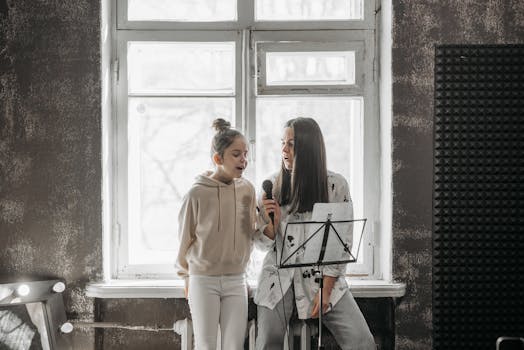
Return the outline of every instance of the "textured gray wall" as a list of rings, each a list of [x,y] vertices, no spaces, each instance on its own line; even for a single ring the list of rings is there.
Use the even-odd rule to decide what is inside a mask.
[[[108,322],[121,322],[129,324],[156,326],[163,328],[171,328],[175,320],[189,317],[189,309],[186,302],[180,299],[98,299],[97,304],[97,320]],[[116,329],[110,329],[96,333],[97,349],[126,350],[159,349],[180,349],[180,337],[172,332],[166,331],[155,333],[144,331],[132,331]],[[360,298],[356,300],[360,307],[381,350],[393,350],[393,311],[394,305],[390,298]],[[327,332],[323,334],[323,343],[326,350],[334,350],[339,349],[335,341]],[[249,320],[256,317],[256,306],[250,300],[249,309]],[[312,349],[316,348],[316,343],[312,343]]]
[[[393,252],[394,278],[407,283],[407,293],[398,306],[395,313],[396,349],[431,349],[432,343],[431,279],[432,191],[433,90],[434,44],[495,44],[524,42],[524,0],[461,0],[417,1],[413,0],[393,1],[393,6],[393,157],[393,201],[394,245]]]
[[[70,317],[90,319],[93,315],[93,300],[85,297],[84,288],[86,281],[100,279],[102,270],[101,251],[101,207],[100,112],[99,5],[97,1],[85,0],[66,1],[0,0],[0,238],[0,272],[3,280],[28,275],[39,277],[60,277],[66,280],[68,288],[65,294],[66,309]],[[93,348],[94,336],[92,332],[76,331],[72,341],[75,349]]]

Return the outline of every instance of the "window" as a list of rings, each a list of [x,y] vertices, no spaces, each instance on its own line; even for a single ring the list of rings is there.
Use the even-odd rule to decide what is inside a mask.
[[[116,279],[157,278],[165,279],[176,278],[173,264],[178,247],[177,216],[183,195],[188,191],[196,175],[213,167],[209,148],[213,132],[210,127],[213,118],[222,117],[244,132],[250,142],[250,162],[246,175],[259,189],[263,180],[278,170],[280,163],[280,139],[283,123],[294,116],[314,117],[322,128],[326,143],[329,169],[342,174],[349,180],[356,218],[368,218],[356,265],[351,263],[348,274],[373,277],[374,272],[374,229],[379,217],[380,181],[376,62],[376,33],[375,2],[367,0],[118,0],[114,6],[113,95],[115,115],[111,124],[112,145],[111,192],[111,277]],[[255,252],[249,270],[250,277],[254,279],[262,258],[261,252]]]

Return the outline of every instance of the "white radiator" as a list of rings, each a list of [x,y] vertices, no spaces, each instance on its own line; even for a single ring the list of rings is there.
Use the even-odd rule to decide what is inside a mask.
[[[175,332],[181,336],[181,350],[193,350],[193,332],[192,321],[186,317],[185,319],[179,320],[175,322],[173,328]]]
[[[294,349],[295,347],[294,342],[296,337],[299,337],[300,345],[300,350],[310,350],[311,339],[312,332],[309,326],[302,320],[291,321],[290,327],[286,335],[287,341],[284,345],[284,350]],[[175,332],[181,336],[181,350],[194,350],[192,321],[186,317],[185,319],[176,321],[173,328]],[[256,321],[254,320],[249,321],[246,335],[249,347],[247,348],[250,350],[255,350],[256,330]],[[221,346],[220,336],[220,332],[218,332],[217,341],[217,350],[220,350]],[[288,337],[289,330],[291,330],[293,336]],[[312,331],[316,332],[316,328]]]
[[[316,327],[312,330],[306,322],[301,320],[296,320],[291,322],[290,327],[292,332],[292,336],[287,335],[288,340],[288,344],[284,344],[284,349],[287,350],[295,348],[294,342],[297,336],[299,339],[299,350],[311,350],[311,337],[316,331]]]

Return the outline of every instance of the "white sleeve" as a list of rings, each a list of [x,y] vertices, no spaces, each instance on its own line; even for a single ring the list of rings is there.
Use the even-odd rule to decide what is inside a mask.
[[[255,246],[259,249],[263,251],[268,251],[272,249],[276,241],[266,236],[263,232],[266,227],[269,223],[265,221],[265,219],[262,213],[264,208],[262,204],[261,197],[258,202],[257,211],[257,225],[256,223],[257,228],[254,239]]]

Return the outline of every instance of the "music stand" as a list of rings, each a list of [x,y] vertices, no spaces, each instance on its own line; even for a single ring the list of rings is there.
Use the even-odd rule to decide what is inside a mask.
[[[281,250],[279,268],[289,268],[304,267],[308,266],[315,267],[314,274],[320,274],[314,281],[319,283],[319,328],[318,349],[323,349],[322,342],[322,327],[323,299],[322,295],[323,283],[323,273],[322,266],[356,262],[360,248],[364,229],[367,219],[350,219],[353,215],[351,203],[346,202],[340,203],[315,203],[311,221],[290,222],[286,223]],[[302,243],[284,259],[283,253],[289,225],[298,225],[298,224],[310,226],[311,230],[307,235]],[[352,241],[353,222],[362,222],[362,228],[358,244],[356,255],[352,255],[349,245],[350,242],[345,242],[335,227],[335,223],[341,229],[346,229],[348,238],[347,241]],[[296,257],[303,249],[304,257],[313,260],[308,260],[298,263],[293,262],[286,264],[292,257]],[[333,260],[326,260],[326,257],[331,257]],[[324,232],[320,238],[319,232]]]

